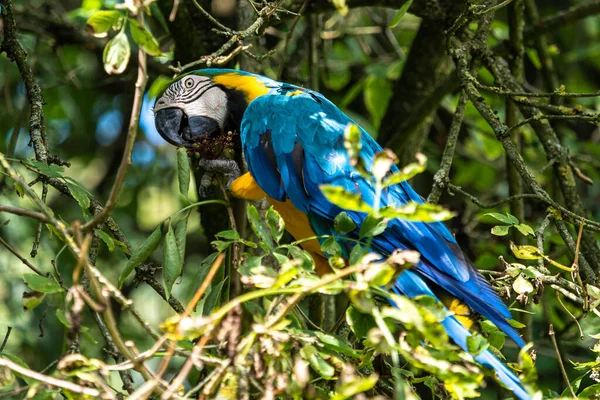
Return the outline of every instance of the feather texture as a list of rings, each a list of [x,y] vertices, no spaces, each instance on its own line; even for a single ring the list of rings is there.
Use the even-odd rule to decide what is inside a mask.
[[[289,200],[300,211],[307,214],[316,235],[330,234],[333,229],[333,219],[343,210],[328,201],[318,188],[324,184],[339,186],[346,190],[360,195],[363,200],[372,205],[374,201],[375,189],[372,182],[364,178],[352,167],[344,145],[344,130],[348,124],[354,122],[337,107],[320,94],[306,89],[257,77],[270,90],[267,94],[257,97],[249,103],[241,123],[241,138],[250,173],[268,196],[279,201]],[[373,238],[372,247],[383,254],[389,254],[396,249],[415,249],[421,254],[421,260],[414,271],[406,271],[399,277],[394,290],[409,297],[424,295],[435,296],[427,283],[432,283],[468,305],[472,309],[490,320],[522,347],[525,343],[508,321],[511,317],[509,310],[492,288],[476,270],[460,249],[452,235],[442,223],[423,223],[397,219],[390,222],[384,233]],[[474,358],[483,364],[495,370],[499,379],[521,399],[529,398],[516,376],[490,353],[486,351]],[[387,188],[382,195],[381,206],[398,206],[413,202],[422,203],[422,199],[406,181]],[[442,323],[449,336],[467,352],[466,340],[470,333],[455,317],[449,316]],[[361,155],[368,170],[372,168],[374,156],[383,149],[363,129]],[[359,228],[366,217],[364,213],[347,211]],[[394,165],[391,172],[399,171]],[[358,238],[358,228],[354,234]]]

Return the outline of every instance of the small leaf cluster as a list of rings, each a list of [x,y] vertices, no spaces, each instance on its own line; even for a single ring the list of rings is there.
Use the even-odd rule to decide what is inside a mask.
[[[105,70],[108,74],[120,74],[124,72],[129,62],[131,55],[131,46],[126,32],[129,27],[130,37],[137,46],[150,56],[159,56],[163,55],[157,40],[147,28],[140,21],[127,15],[130,14],[136,15],[140,13],[146,13],[151,16],[150,8],[140,5],[141,9],[136,8],[127,10],[100,10],[91,15],[87,21],[87,31],[94,36],[101,38],[107,37],[109,33],[117,32],[106,44],[103,53],[103,62]]]
[[[504,214],[496,213],[487,213],[483,216],[487,216],[493,218],[493,219],[502,223],[502,225],[497,225],[492,228],[491,231],[492,234],[498,236],[506,236],[509,232],[510,228],[514,228],[518,230],[522,235],[527,236],[536,236],[533,230],[528,224],[520,223],[518,219],[512,215],[508,213]]]

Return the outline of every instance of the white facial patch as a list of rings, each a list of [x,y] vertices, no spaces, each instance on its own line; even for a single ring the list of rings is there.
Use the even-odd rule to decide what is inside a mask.
[[[211,79],[207,77],[194,75],[188,75],[170,85],[161,97],[156,101],[154,112],[156,113],[162,109],[175,107],[183,110],[188,117],[201,116],[210,118],[218,122],[219,126],[223,129],[227,115],[227,95],[222,89],[213,85]]]
[[[200,98],[190,103],[185,104],[184,110],[188,117],[193,116],[203,116],[211,118],[217,121],[222,129],[223,128],[227,114],[227,96],[220,88],[211,86]]]

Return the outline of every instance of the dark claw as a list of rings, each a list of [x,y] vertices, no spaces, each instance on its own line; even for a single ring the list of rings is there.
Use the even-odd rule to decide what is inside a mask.
[[[213,197],[214,193],[213,187],[213,173],[206,171],[203,175],[200,182],[198,186],[198,192],[199,198],[204,199],[208,198]]]
[[[203,200],[204,199],[212,198],[214,194],[214,191],[212,187],[205,187],[201,185],[198,188],[198,193],[199,199]]]
[[[234,160],[223,158],[224,159],[207,160],[202,158],[199,162],[199,166],[205,170],[205,173],[202,178],[198,189],[199,197],[204,198],[210,197],[213,193],[210,187],[213,186],[213,176],[218,176],[227,178],[226,187],[228,191],[234,179],[240,176],[240,168]]]

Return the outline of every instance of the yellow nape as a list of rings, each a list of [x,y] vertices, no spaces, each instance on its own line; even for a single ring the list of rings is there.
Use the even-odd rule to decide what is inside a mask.
[[[267,197],[266,193],[262,190],[256,181],[249,172],[248,172],[235,179],[232,183],[230,189],[233,195],[239,198],[246,200],[259,200]]]
[[[213,82],[224,86],[227,88],[242,91],[244,94],[248,103],[258,97],[266,94],[269,92],[269,88],[264,85],[257,77],[239,74],[234,72],[228,73],[217,75],[213,77]]]
[[[231,185],[230,190],[234,196],[247,200],[259,200],[266,197],[268,201],[281,216],[284,221],[286,229],[296,240],[300,240],[316,236],[311,227],[310,223],[306,214],[300,211],[288,200],[281,202],[267,196],[249,172],[247,172],[233,181]],[[313,257],[317,274],[322,275],[331,272],[327,259],[321,250],[319,242],[315,239],[311,239],[301,243],[301,246]]]

